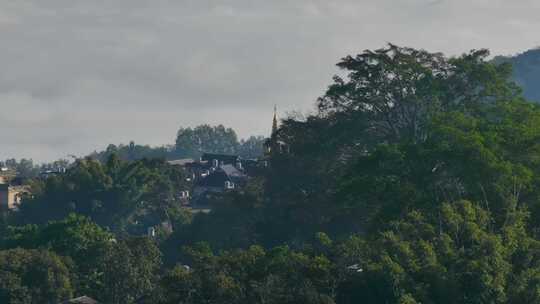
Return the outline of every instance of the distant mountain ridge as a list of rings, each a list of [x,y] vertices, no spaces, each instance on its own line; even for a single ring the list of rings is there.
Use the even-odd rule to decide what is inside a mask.
[[[513,67],[513,76],[516,83],[522,87],[524,95],[528,100],[540,103],[540,47],[538,47],[513,56],[498,56],[493,59],[494,62],[499,63],[511,63]]]

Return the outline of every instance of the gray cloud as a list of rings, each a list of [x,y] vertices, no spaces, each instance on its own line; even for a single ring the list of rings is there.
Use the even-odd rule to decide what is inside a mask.
[[[0,5],[0,38],[2,42],[0,53],[0,139],[2,146],[0,157],[29,157],[43,161],[74,154],[81,155],[113,143],[134,141],[152,144],[172,143],[177,127],[205,123],[222,123],[235,128],[243,136],[269,133],[272,106],[277,103],[280,111],[311,110],[315,99],[322,94],[337,70],[334,65],[342,56],[369,48],[378,48],[389,42],[453,54],[459,54],[473,48],[489,48],[496,54],[514,53],[538,45],[536,31],[540,23],[536,16],[540,3],[532,0],[368,0],[360,1],[298,0],[294,1],[230,0],[215,1],[203,0],[118,0],[112,1],[50,0],[3,1]]]

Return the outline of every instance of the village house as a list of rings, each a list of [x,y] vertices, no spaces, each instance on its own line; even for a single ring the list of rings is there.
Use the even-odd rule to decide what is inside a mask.
[[[3,166],[0,166],[0,184],[6,184],[10,182],[10,180],[14,179],[16,177],[16,173],[15,171]]]
[[[198,170],[199,175],[194,178],[193,196],[191,202],[192,207],[198,207],[205,206],[209,197],[223,193],[227,191],[231,191],[239,189],[245,185],[248,177],[244,170],[241,158],[234,155],[210,154],[204,154],[201,158],[201,164],[205,164],[202,170]]]
[[[55,169],[50,169],[44,170],[39,173],[40,178],[45,179],[46,179],[53,176],[57,176],[63,174],[65,174],[67,170],[66,168],[53,168]]]
[[[206,162],[210,163],[212,167],[217,167],[225,165],[229,165],[240,166],[241,168],[241,159],[239,156],[235,155],[218,154],[210,153],[204,153],[201,157],[201,162]]]
[[[231,165],[225,165],[217,167],[213,167],[209,175],[199,180],[196,184],[194,188],[193,193],[194,197],[198,197],[205,193],[209,192],[216,193],[222,193],[228,190],[232,190],[237,189],[244,185],[247,180],[247,176],[241,171],[237,168]]]
[[[210,196],[238,189],[244,186],[247,181],[248,176],[244,168],[244,160],[236,155],[232,155],[209,153],[204,153],[199,160],[184,159],[169,161],[169,164],[182,167],[189,173],[187,180],[193,185],[191,189],[185,189],[178,194],[179,201],[184,205],[194,207],[204,205]]]
[[[0,170],[0,212],[17,209],[21,201],[22,196],[29,191],[27,186],[23,185],[22,179],[16,177],[16,172],[12,170],[2,167]]]
[[[272,123],[272,133],[270,138],[268,138],[264,144],[265,154],[261,159],[243,159],[237,155],[232,155],[212,153],[204,153],[199,160],[185,159],[171,160],[168,164],[181,167],[188,172],[188,176],[185,180],[192,185],[192,189],[184,189],[178,194],[178,198],[181,204],[193,208],[209,208],[208,203],[214,200],[217,196],[230,191],[236,191],[242,189],[247,183],[249,177],[257,175],[268,167],[269,159],[272,154],[280,154],[289,153],[289,149],[288,145],[278,139],[278,129],[277,112],[275,108]]]
[[[20,204],[23,195],[29,192],[27,186],[20,185],[0,184],[0,211],[16,210]]]

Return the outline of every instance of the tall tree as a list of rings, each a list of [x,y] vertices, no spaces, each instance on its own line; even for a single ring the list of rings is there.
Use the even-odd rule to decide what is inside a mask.
[[[104,279],[104,284],[105,288],[104,293],[98,298],[107,303],[116,304],[133,303],[141,297],[150,295],[156,287],[158,279],[158,271],[161,265],[161,255],[156,245],[149,238],[131,238],[114,243],[112,247],[108,252],[103,263]]]
[[[514,98],[519,92],[516,86],[510,82],[511,70],[510,65],[494,65],[485,60],[490,53],[486,50],[473,51],[460,57],[447,58],[440,54],[388,44],[388,47],[372,51],[368,50],[356,56],[346,56],[337,66],[348,72],[347,79],[336,76],[324,97],[320,98],[318,105],[322,115],[330,119],[337,114],[348,114],[367,121],[363,133],[378,142],[408,140],[415,142],[424,140],[427,135],[427,125],[433,115],[442,111],[460,110],[471,114],[481,104],[494,102],[498,100]]]
[[[215,153],[232,154],[236,153],[238,145],[238,139],[234,130],[230,128],[226,128],[222,125],[215,126],[205,125],[201,125],[194,128],[180,128],[177,134],[176,143],[176,152],[179,157],[188,157],[197,158],[204,153]]]
[[[65,260],[54,253],[44,250],[11,249],[11,250],[0,251],[0,303],[6,303],[29,304],[39,303],[50,304],[55,304],[70,298],[73,294],[73,287],[71,281],[71,277],[68,266],[66,266]]]

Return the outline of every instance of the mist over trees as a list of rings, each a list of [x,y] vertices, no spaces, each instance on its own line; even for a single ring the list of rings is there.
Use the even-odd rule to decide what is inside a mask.
[[[203,153],[213,153],[234,155],[238,155],[246,159],[253,159],[263,157],[263,152],[264,136],[251,136],[245,139],[238,140],[238,136],[233,129],[224,127],[223,125],[212,126],[206,124],[190,128],[181,128],[178,130],[174,145],[155,147],[136,144],[132,141],[127,145],[122,144],[118,145],[110,144],[104,151],[91,153],[90,157],[105,162],[112,154],[116,154],[120,159],[130,161],[139,160],[145,158],[179,159],[184,158],[188,158],[199,159]]]
[[[271,139],[276,148],[264,156],[269,166],[250,178],[245,188],[216,197],[211,213],[187,214],[172,197],[186,186],[186,170],[169,164],[163,159],[140,159],[122,154],[139,149],[135,144],[100,155],[100,161],[90,158],[78,160],[66,174],[32,182],[32,196],[24,199],[19,211],[8,214],[1,223],[0,256],[21,253],[15,267],[0,263],[0,298],[15,303],[52,303],[72,295],[89,295],[105,303],[224,303],[292,303],[402,303],[539,303],[540,299],[540,105],[527,101],[512,79],[512,65],[490,60],[488,50],[475,50],[457,57],[389,44],[385,47],[342,58],[339,62],[343,77],[336,76],[324,94],[317,101],[317,112],[303,118],[285,117]],[[263,138],[253,138],[240,143],[232,129],[205,125],[179,130],[175,146],[166,149],[177,157],[197,157],[201,152],[258,154]],[[153,238],[145,237],[144,227],[170,221],[174,229]],[[39,275],[48,267],[52,268],[49,281]],[[35,281],[25,280],[27,273],[37,273]]]
[[[513,56],[497,56],[494,58],[494,62],[499,63],[508,63],[513,65],[513,78],[518,85],[522,88],[524,97],[533,102],[540,102],[540,89],[538,85],[540,78],[540,48],[535,48]]]
[[[27,159],[23,158],[18,160],[13,158],[9,158],[2,162],[0,160],[0,167],[8,169],[17,172],[18,176],[24,178],[33,178],[38,176],[42,171],[53,170],[58,170],[61,168],[65,168],[70,165],[70,160],[66,159],[61,159],[51,162],[39,164],[34,163],[33,159]]]

